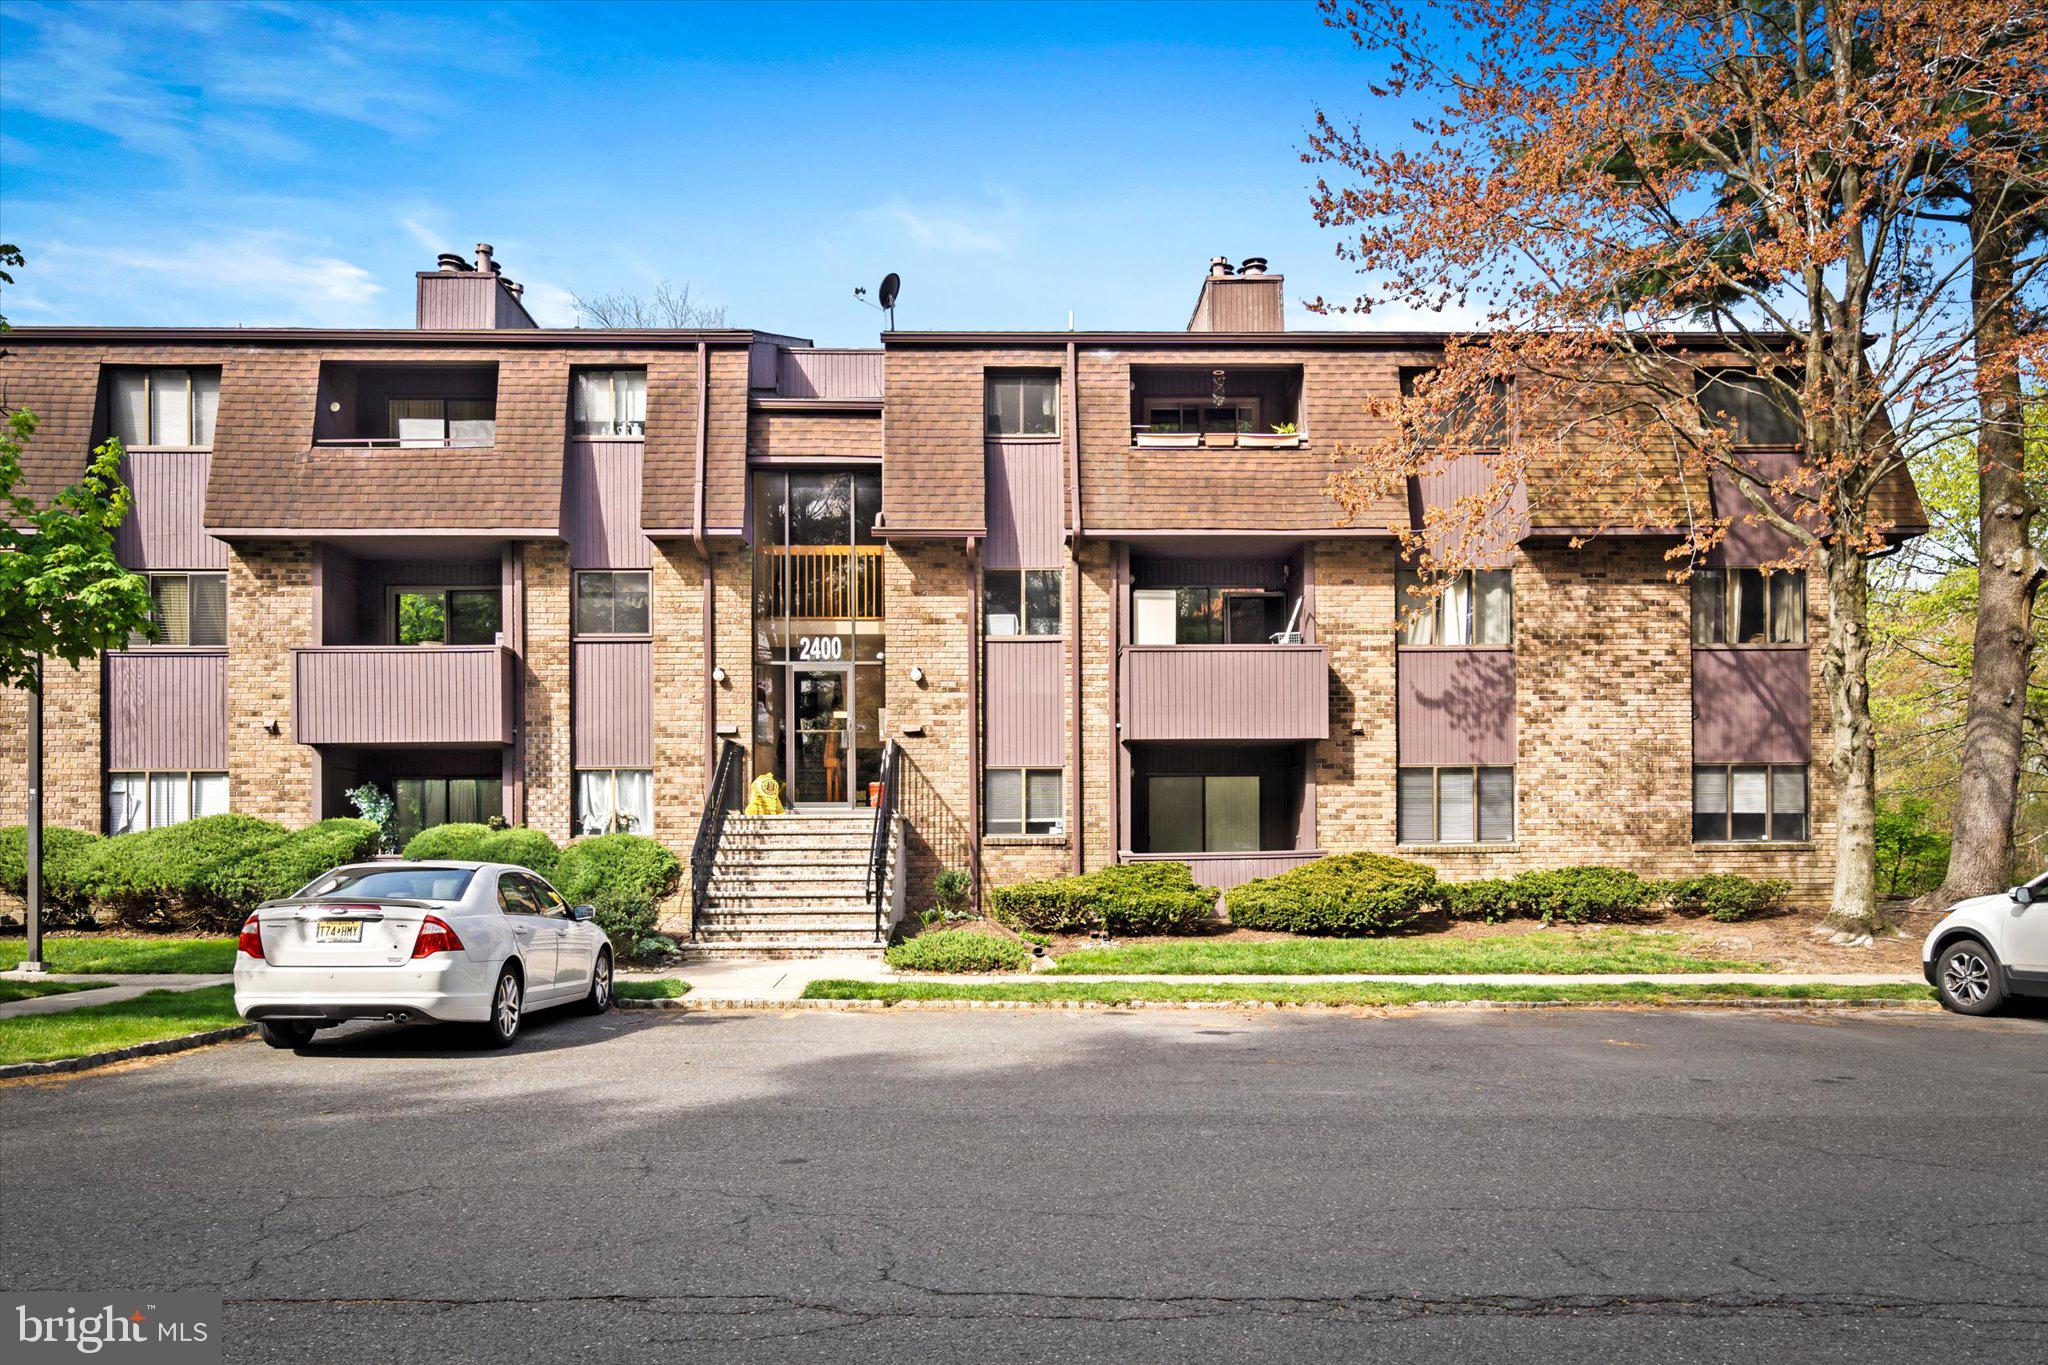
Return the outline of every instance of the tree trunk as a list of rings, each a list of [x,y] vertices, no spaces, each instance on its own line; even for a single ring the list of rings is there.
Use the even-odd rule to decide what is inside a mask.
[[[1834,782],[1836,802],[1836,864],[1832,906],[1826,921],[1839,929],[1872,934],[1883,928],[1875,897],[1875,747],[1869,688],[1868,582],[1863,557],[1837,540],[1820,552],[1829,590],[1827,638],[1823,654],[1823,674],[1830,715],[1828,763]]]
[[[2013,296],[2015,242],[2004,220],[2011,197],[2002,185],[1979,186],[1970,221],[1974,254],[1972,282],[1980,414],[1977,455],[1979,467],[1978,596],[1951,858],[1943,885],[1930,898],[1939,906],[2005,889],[2014,868],[2014,819],[2022,758],[2026,689],[2034,643],[2032,618],[2045,567],[2030,543],[2030,522],[2037,512],[2023,478],[2023,399],[2020,374],[2013,358],[2016,301]]]

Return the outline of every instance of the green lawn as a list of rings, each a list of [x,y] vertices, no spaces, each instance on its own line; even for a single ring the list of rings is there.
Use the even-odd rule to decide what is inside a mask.
[[[1265,940],[1191,939],[1075,950],[1057,957],[1054,974],[1382,974],[1501,973],[1746,972],[1771,970],[1763,962],[1706,957],[1687,950],[1683,934],[1612,928],[1580,933],[1545,930],[1477,938],[1367,939],[1299,938]]]
[[[691,988],[689,983],[676,978],[659,978],[634,980],[621,979],[616,982],[615,991],[617,998],[624,1000],[651,1000],[680,998],[688,993]]]
[[[1267,1002],[1340,1005],[1397,1005],[1434,1002],[1491,1001],[1682,1003],[1689,1000],[1746,999],[1849,1000],[1931,1000],[1933,991],[1922,985],[1896,984],[1867,986],[1783,985],[1756,983],[1669,985],[1639,982],[1547,986],[1411,985],[1396,983],[1271,983],[1065,982],[1041,979],[983,983],[879,982],[827,979],[814,982],[804,991],[805,999],[898,1001],[911,1000],[979,1000],[1051,1003],[1082,1002],[1112,1004],[1147,1002]]]
[[[88,983],[75,983],[13,980],[0,982],[0,1003],[16,1001],[92,988]]]
[[[91,935],[53,935],[45,938],[45,963],[51,972],[101,974],[142,973],[178,973],[221,974],[233,971],[236,939],[229,937],[207,938],[95,934]],[[23,960],[26,945],[23,938],[0,939],[0,970],[12,969]]]
[[[56,1013],[0,1019],[0,1064],[60,1059],[226,1027],[240,1022],[233,1007],[231,986],[221,985],[190,991],[156,990],[128,1000]]]

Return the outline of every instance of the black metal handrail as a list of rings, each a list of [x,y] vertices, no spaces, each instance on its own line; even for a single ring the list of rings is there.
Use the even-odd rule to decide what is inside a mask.
[[[707,896],[716,854],[727,812],[740,806],[740,793],[743,776],[744,751],[738,743],[729,739],[722,741],[711,781],[707,789],[702,813],[691,856],[693,931],[695,917]]]
[[[875,806],[875,825],[871,840],[868,874],[868,893],[874,907],[876,942],[882,942],[886,939],[885,915],[888,869],[898,788],[899,745],[892,739],[885,742],[880,771],[879,794]]]

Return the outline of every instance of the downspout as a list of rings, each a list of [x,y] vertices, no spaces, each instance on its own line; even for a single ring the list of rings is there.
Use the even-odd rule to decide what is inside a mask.
[[[968,716],[970,735],[968,808],[970,876],[974,908],[977,915],[983,913],[981,796],[984,777],[982,765],[982,648],[981,633],[982,573],[979,537],[970,534],[965,540],[965,551],[969,562],[970,590],[969,668],[970,704]]]
[[[708,785],[716,770],[716,696],[712,673],[716,663],[715,622],[715,589],[712,564],[705,537],[707,506],[709,393],[708,379],[709,343],[701,340],[697,344],[698,385],[695,442],[695,477],[691,535],[692,545],[700,561],[702,640],[703,721],[705,774]]]
[[[1082,590],[1081,545],[1084,535],[1078,434],[1077,345],[1071,339],[1066,346],[1064,391],[1066,402],[1065,440],[1069,467],[1071,537],[1069,541],[1071,591],[1068,612],[1069,694],[1071,698],[1070,743],[1072,758],[1068,807],[1071,872],[1078,876],[1085,871],[1085,828],[1082,818],[1083,773],[1084,763],[1082,674],[1080,625]]]

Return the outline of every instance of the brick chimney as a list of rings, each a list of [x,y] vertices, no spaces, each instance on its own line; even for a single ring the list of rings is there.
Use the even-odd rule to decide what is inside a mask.
[[[1284,276],[1268,272],[1265,257],[1247,257],[1234,271],[1227,257],[1213,257],[1187,330],[1193,332],[1284,332]]]
[[[456,252],[439,253],[436,270],[417,272],[416,326],[422,329],[453,330],[512,328],[533,328],[539,326],[522,303],[523,287],[503,276],[490,243],[477,243],[474,264]]]

